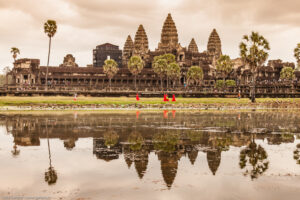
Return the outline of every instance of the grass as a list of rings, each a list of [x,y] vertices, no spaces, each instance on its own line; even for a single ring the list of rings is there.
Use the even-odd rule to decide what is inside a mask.
[[[142,96],[140,101],[136,101],[135,97],[85,97],[81,96],[77,98],[77,102],[73,100],[73,97],[57,96],[53,96],[47,97],[43,96],[39,97],[11,97],[0,97],[0,106],[5,106],[40,105],[89,105],[94,104],[111,105],[115,104],[116,105],[141,104],[220,104],[224,105],[233,104],[245,105],[250,103],[250,99],[246,98],[239,99],[235,98],[177,98],[175,103],[171,101],[169,102],[163,102],[163,98],[142,98]],[[300,99],[282,98],[258,98],[257,103],[285,102],[300,102]]]

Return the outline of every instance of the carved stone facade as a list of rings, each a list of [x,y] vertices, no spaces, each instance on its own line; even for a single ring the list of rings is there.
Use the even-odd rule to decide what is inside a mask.
[[[78,64],[76,64],[75,59],[75,58],[72,54],[68,54],[64,57],[63,64],[62,64],[58,67],[78,67]]]

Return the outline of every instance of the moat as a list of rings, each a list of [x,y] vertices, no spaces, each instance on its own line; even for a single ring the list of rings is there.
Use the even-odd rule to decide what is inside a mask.
[[[0,115],[0,199],[128,199],[224,199],[265,199],[279,200],[284,199],[294,200],[299,199],[300,183],[300,114],[296,112],[268,111],[244,112],[181,112],[169,110],[170,111],[148,112],[144,111],[108,113],[71,111],[67,113],[39,112],[35,114],[23,112]]]

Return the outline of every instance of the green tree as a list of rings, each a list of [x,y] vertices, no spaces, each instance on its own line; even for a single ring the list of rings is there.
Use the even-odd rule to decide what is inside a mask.
[[[294,50],[294,56],[296,59],[297,63],[297,67],[299,70],[300,66],[300,43],[298,43],[296,48]]]
[[[171,79],[173,83],[173,88],[175,85],[176,79],[177,81],[180,77],[181,73],[180,71],[181,71],[180,67],[177,63],[173,62],[174,63],[169,64],[167,68],[167,76]]]
[[[283,67],[280,73],[280,78],[283,80],[291,80],[293,79],[295,75],[294,74],[294,69],[291,67]]]
[[[203,71],[201,67],[197,66],[191,66],[188,71],[187,74],[187,78],[188,84],[191,82],[197,84],[195,85],[199,85],[203,79]]]
[[[223,80],[225,83],[225,79],[229,74],[231,72],[233,68],[233,64],[229,56],[227,55],[221,55],[221,56],[217,61],[216,65],[216,69],[220,74],[221,72]]]
[[[103,137],[105,142],[105,146],[109,147],[113,147],[114,146],[118,143],[119,137],[119,136],[115,131],[109,130],[108,131],[104,133]]]
[[[11,52],[15,63],[18,53],[19,54],[20,54],[20,50],[18,48],[14,47],[12,47],[10,52]]]
[[[128,141],[130,144],[130,149],[134,151],[139,151],[142,147],[144,143],[144,139],[140,133],[135,131],[133,132],[129,135]]]
[[[111,79],[117,74],[118,70],[119,70],[118,65],[116,61],[112,59],[108,59],[110,60],[105,60],[103,68],[103,72],[108,76],[109,80],[109,88],[111,92]]]
[[[52,36],[53,38],[57,30],[57,28],[56,21],[54,20],[46,20],[48,21],[44,23],[44,31],[49,38],[48,56],[47,62],[46,75],[45,83],[46,85],[46,91],[48,88],[48,71],[50,55],[51,46],[51,42]]]
[[[246,35],[243,36],[243,40],[240,44],[239,49],[240,47],[240,54],[245,63],[245,64],[249,66],[252,74],[251,88],[250,93],[251,91],[251,101],[255,103],[255,86],[256,82],[257,70],[258,67],[263,65],[267,59],[268,57],[268,52],[270,49],[268,41],[262,36],[258,33],[256,32],[252,32],[250,36]]]
[[[128,68],[131,73],[135,76],[135,89],[137,89],[136,84],[136,78],[139,73],[141,73],[141,72],[145,65],[145,63],[140,56],[132,56],[128,62]]]
[[[153,60],[152,67],[155,73],[160,77],[161,81],[161,88],[163,88],[163,77],[167,76],[167,84],[168,82],[168,68],[172,63],[176,63],[176,60],[174,55],[172,54],[162,54],[164,55],[156,56],[155,56]]]
[[[296,163],[300,165],[300,143],[298,144],[297,144],[296,148],[293,153],[293,157],[296,162]]]

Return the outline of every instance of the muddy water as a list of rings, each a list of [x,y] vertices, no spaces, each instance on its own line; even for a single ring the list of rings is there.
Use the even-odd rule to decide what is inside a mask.
[[[168,111],[154,113],[145,112],[109,114],[100,113],[38,114],[20,114],[0,115],[0,199],[147,199],[152,200],[159,199],[250,199],[279,199],[299,199],[300,193],[300,115],[295,113],[276,112],[192,113],[179,113]]]

